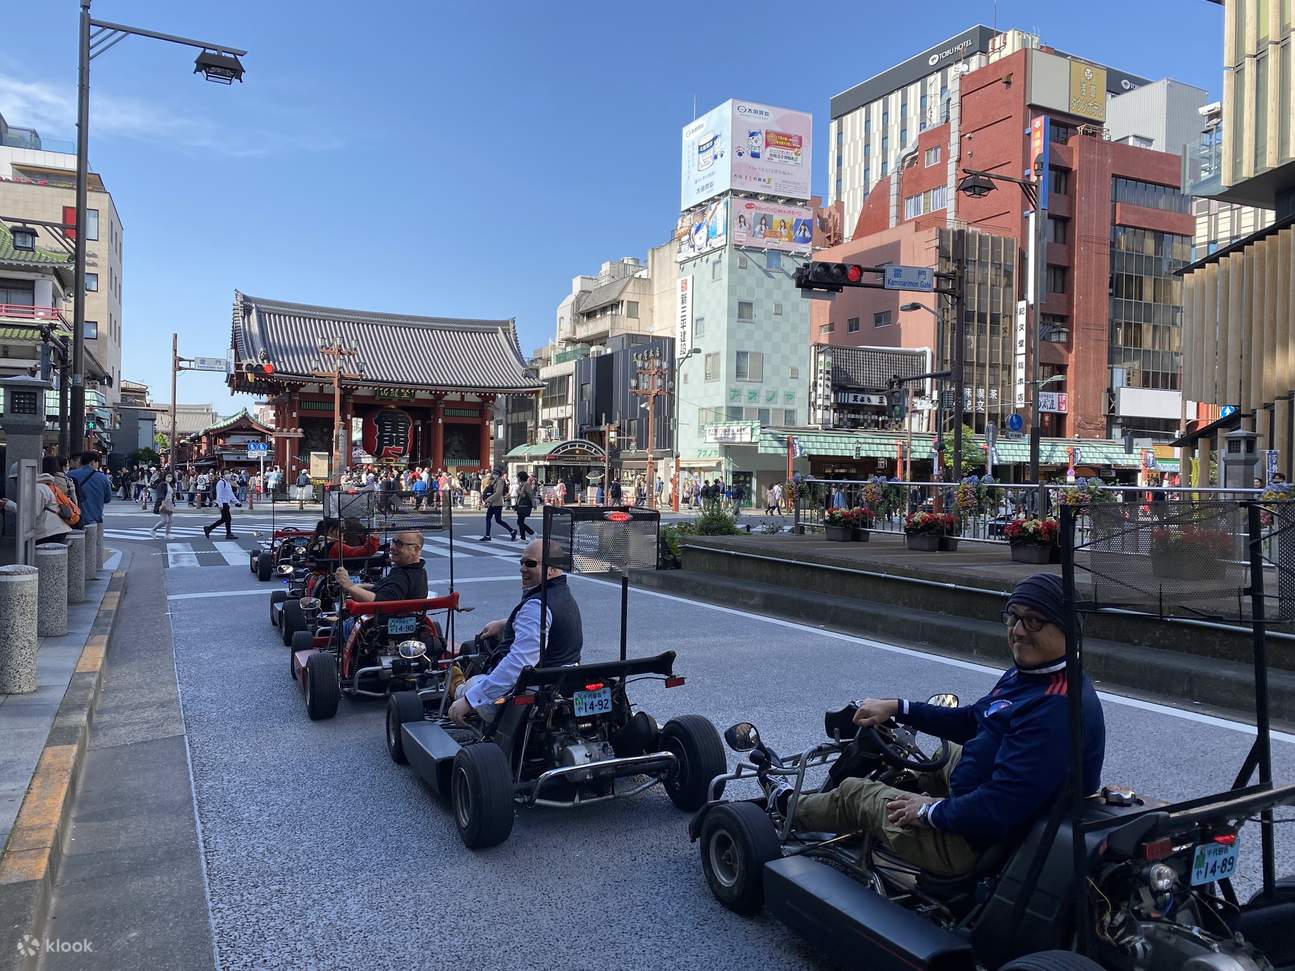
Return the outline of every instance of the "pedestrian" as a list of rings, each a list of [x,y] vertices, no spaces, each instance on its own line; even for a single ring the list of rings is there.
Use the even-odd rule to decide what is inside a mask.
[[[655,505],[659,508],[661,504],[662,495],[664,488],[664,480],[658,475],[655,482]]]
[[[304,503],[308,497],[313,499],[313,491],[309,475],[304,467],[300,472],[296,481],[297,496],[299,504],[299,510],[304,510]]]
[[[766,501],[765,512],[766,516],[774,514],[779,504],[776,489],[777,483],[769,485],[766,489]]]
[[[159,487],[159,494],[155,502],[154,512],[162,518],[149,529],[151,536],[156,537],[158,528],[165,527],[165,538],[169,540],[171,536],[172,518],[176,509],[175,496],[175,478],[173,474],[168,473]]]
[[[411,489],[414,499],[415,509],[422,509],[424,503],[427,498],[429,487],[428,481],[419,476],[413,480]]]
[[[44,471],[36,477],[35,503],[37,508],[33,523],[35,544],[65,543],[66,535],[72,531],[69,521],[70,509],[57,498],[56,491],[59,487],[54,477],[58,468],[56,459],[46,455],[42,460],[42,470],[53,469],[53,472]],[[12,506],[16,514],[17,504],[9,499],[0,499],[0,511]],[[16,492],[16,470],[9,480]]]
[[[242,503],[237,499],[232,483],[233,475],[231,473],[217,478],[215,493],[215,502],[220,508],[220,517],[212,523],[203,527],[204,535],[209,538],[212,531],[219,526],[225,526],[225,539],[232,539],[236,537],[232,532],[232,520],[230,512],[230,506],[237,505],[241,507]]]
[[[613,479],[610,486],[610,504],[614,506],[621,506],[623,497],[621,482],[617,479]]]
[[[481,539],[486,542],[491,541],[491,522],[498,522],[500,528],[508,531],[512,540],[516,540],[518,533],[502,521],[502,511],[506,503],[508,491],[508,482],[501,472],[482,480],[482,501],[486,506],[487,510],[485,526],[485,534]]]
[[[517,517],[517,531],[522,541],[526,542],[530,536],[534,535],[535,531],[525,523],[526,518],[534,511],[536,481],[523,470],[519,469],[517,473],[517,485],[514,506]]]
[[[110,482],[101,468],[101,455],[92,449],[80,453],[80,467],[66,474],[75,487],[75,492],[80,511],[80,523],[82,527],[87,524],[103,523],[104,506],[111,502],[112,491]]]
[[[237,480],[238,496],[240,502],[246,502],[249,482],[246,470],[240,470]]]

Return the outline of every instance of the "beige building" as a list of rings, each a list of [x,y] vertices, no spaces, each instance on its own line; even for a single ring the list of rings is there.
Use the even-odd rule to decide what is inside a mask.
[[[88,359],[86,369],[87,402],[97,399],[91,392],[98,392],[101,402],[110,409],[119,402],[121,377],[123,228],[113,200],[99,175],[91,172],[88,183],[86,241],[87,265],[86,281],[85,346]],[[12,127],[0,116],[0,216],[11,222],[25,218],[65,224],[75,221],[75,153],[72,145],[41,137],[35,130]],[[73,308],[70,296],[63,310],[69,322],[73,317]],[[104,380],[94,381],[94,373],[101,373]]]

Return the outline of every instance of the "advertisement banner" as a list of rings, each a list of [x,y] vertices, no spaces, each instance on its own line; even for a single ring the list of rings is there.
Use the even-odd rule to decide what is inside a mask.
[[[1034,118],[1031,124],[1030,159],[1033,168],[1025,173],[1026,179],[1035,179],[1038,189],[1040,209],[1047,210],[1049,206],[1048,192],[1049,188],[1050,144],[1050,120],[1045,116]]]
[[[756,247],[787,252],[806,253],[810,251],[813,235],[812,211],[807,207],[781,205],[754,200],[734,198],[732,208],[732,237],[735,245]]]
[[[1014,379],[1014,407],[1021,408],[1025,407],[1027,382],[1026,371],[1027,332],[1027,302],[1023,300],[1017,303],[1015,319],[1015,353],[1013,373]]]
[[[729,200],[726,196],[701,209],[681,215],[676,232],[679,243],[677,261],[681,262],[698,256],[713,249],[725,246],[727,242],[729,211]]]
[[[716,195],[729,191],[730,185],[732,138],[732,101],[727,101],[682,128],[682,173],[680,210],[687,210]]]
[[[677,303],[678,315],[675,352],[675,359],[679,360],[688,353],[691,348],[691,341],[693,334],[693,312],[692,289],[693,279],[692,275],[684,275],[679,277],[677,285],[678,298]]]
[[[1055,413],[1064,414],[1068,412],[1068,392],[1055,392],[1039,391],[1039,410],[1043,413]]]
[[[682,128],[681,186],[680,209],[685,211],[712,197],[731,191],[742,191],[809,200],[812,163],[812,114],[745,101],[730,99]]]

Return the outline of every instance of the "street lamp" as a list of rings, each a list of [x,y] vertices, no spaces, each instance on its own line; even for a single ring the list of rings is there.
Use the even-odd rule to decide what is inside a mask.
[[[246,55],[247,51],[217,44],[115,23],[93,20],[90,15],[91,0],[80,0],[76,194],[76,218],[74,292],[75,298],[70,381],[65,371],[60,387],[71,385],[69,452],[76,453],[83,449],[85,429],[84,354],[86,247],[85,233],[88,173],[89,83],[90,60],[115,46],[131,34],[201,49],[195,64],[195,73],[202,73],[207,80],[228,85],[235,79],[241,81],[244,70],[238,58]]]
[[[672,393],[674,384],[671,373],[662,365],[662,349],[658,346],[632,355],[638,373],[630,381],[631,393],[646,399],[644,403],[648,410],[648,419],[645,463],[649,506],[656,507],[655,472],[653,459],[655,403],[658,395]]]
[[[674,456],[674,469],[672,479],[672,494],[671,501],[672,511],[676,513],[680,511],[680,490],[681,468],[679,449],[679,401],[677,391],[679,384],[679,377],[681,368],[684,362],[701,353],[701,348],[694,346],[689,349],[687,353],[677,359],[674,366],[674,380],[673,385],[676,391],[672,401],[672,449]]]

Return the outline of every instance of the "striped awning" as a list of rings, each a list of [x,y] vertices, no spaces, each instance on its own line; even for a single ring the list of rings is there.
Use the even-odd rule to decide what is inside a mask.
[[[542,381],[527,375],[513,320],[477,320],[408,316],[288,303],[243,295],[235,291],[232,325],[232,345],[235,361],[258,360],[263,351],[274,366],[276,377],[305,378],[330,366],[318,353],[320,340],[352,340],[360,347],[357,360],[346,364],[347,369],[360,369],[365,385],[411,387],[416,389],[505,393],[532,392],[543,388]],[[236,371],[230,380],[239,391],[241,377]]]

